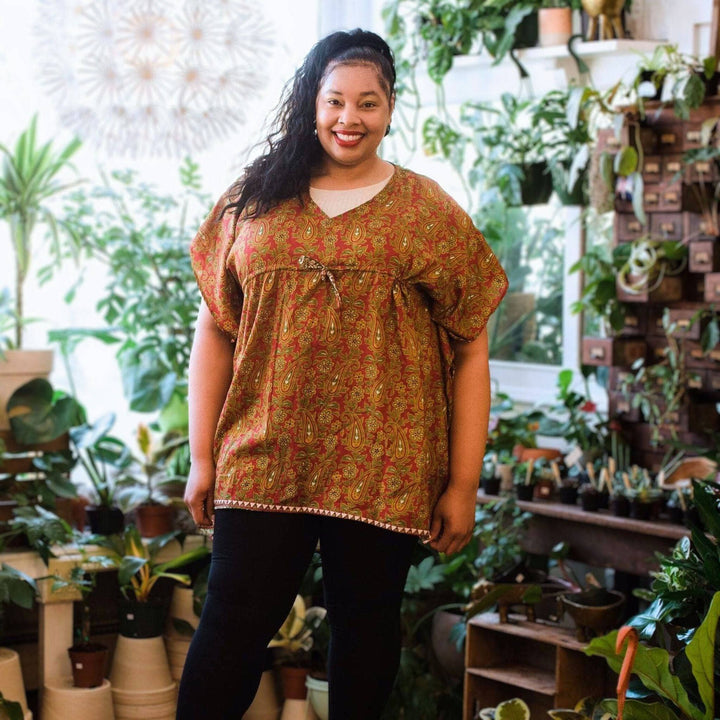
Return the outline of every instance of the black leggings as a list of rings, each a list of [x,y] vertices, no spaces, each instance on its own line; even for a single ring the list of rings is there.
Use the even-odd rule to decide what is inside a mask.
[[[325,602],[331,631],[328,667],[330,720],[378,720],[387,701],[398,669],[401,643],[400,604],[416,538],[357,521],[302,514],[234,510],[217,510],[208,593],[200,622],[191,644],[180,685],[177,720],[195,720],[204,716],[216,720],[239,720],[253,700],[264,666],[267,644],[287,617],[319,539],[321,548]]]

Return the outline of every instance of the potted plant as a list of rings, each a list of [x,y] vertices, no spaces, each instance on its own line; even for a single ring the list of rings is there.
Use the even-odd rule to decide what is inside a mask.
[[[578,10],[582,8],[580,0],[543,0],[542,5],[538,11],[539,45],[543,46],[566,45],[572,35],[572,15],[574,10]]]
[[[623,262],[617,275],[618,288],[626,294],[625,301],[632,301],[632,296],[639,296],[646,298],[661,287],[664,280],[678,275],[687,267],[687,246],[677,241],[652,240],[648,235],[617,246],[613,252]],[[673,301],[675,297],[658,298]]]
[[[24,296],[24,290],[34,252],[32,242],[33,232],[40,223],[45,224],[51,232],[53,240],[49,247],[51,265],[62,253],[57,221],[45,201],[69,189],[71,184],[64,183],[59,179],[63,172],[70,167],[70,160],[80,146],[80,140],[74,139],[59,151],[54,149],[51,141],[39,146],[36,133],[37,116],[34,116],[26,130],[22,132],[13,149],[0,143],[0,152],[3,158],[3,168],[0,174],[0,218],[8,222],[15,265],[14,307],[11,314],[3,322],[10,326],[12,339],[5,335],[5,348],[0,359],[0,428],[8,428],[4,405],[14,389],[34,377],[47,376],[52,368],[52,351],[31,351],[23,349],[23,329],[26,322]]]
[[[161,636],[165,617],[165,603],[157,599],[152,592],[159,579],[166,578],[187,585],[191,583],[189,575],[171,572],[207,555],[210,551],[204,546],[183,553],[167,561],[157,562],[157,555],[166,545],[177,538],[178,533],[174,532],[144,542],[136,528],[129,524],[122,533],[105,537],[99,536],[92,537],[90,541],[101,549],[94,554],[90,553],[89,562],[97,562],[103,566],[117,569],[120,588],[122,594],[120,634],[128,638],[152,638]]]
[[[532,107],[533,123],[543,128],[548,159],[550,163],[554,189],[562,203],[566,205],[587,205],[587,175],[592,137],[590,130],[590,109],[587,87],[572,87],[565,90],[553,90],[540,97]],[[547,9],[543,12],[553,12],[571,9],[567,8]]]
[[[157,447],[149,427],[140,423],[136,435],[137,444],[141,453],[141,458],[132,457],[130,462],[124,467],[118,480],[117,500],[126,512],[135,509],[137,527],[143,537],[155,537],[172,532],[174,519],[174,509],[172,505],[172,497],[167,494],[170,488],[184,488],[185,477],[173,475],[169,460],[177,449],[187,445],[187,438],[184,433],[174,437],[170,435],[161,446]]]
[[[304,717],[305,703],[307,692],[306,682],[311,668],[311,650],[313,646],[313,629],[320,625],[326,614],[326,609],[318,606],[307,608],[302,597],[298,595],[288,616],[268,646],[274,649],[275,663],[279,669],[285,704],[283,715],[300,718]]]
[[[503,198],[511,206],[542,204],[547,202],[552,192],[553,186],[549,160],[549,143],[553,130],[542,114],[537,114],[535,100],[521,100],[509,93],[502,93],[499,106],[480,103],[466,103],[461,110],[461,121],[474,131],[474,141],[480,151],[486,182],[497,187]]]
[[[75,642],[68,650],[71,663],[74,687],[87,688],[100,687],[104,681],[109,650],[106,645],[91,641],[91,615],[89,597],[96,585],[96,571],[87,569],[81,565],[77,565],[72,568],[68,577],[52,576],[53,581],[52,590],[71,588],[81,593],[82,598],[80,623],[75,632]]]
[[[16,651],[8,648],[0,648],[0,686],[3,690],[0,694],[0,713],[6,713],[7,720],[23,720],[28,711],[27,703],[19,656]],[[4,628],[4,608],[9,602],[26,609],[32,608],[38,592],[36,582],[25,574],[2,562],[0,566],[0,630]]]

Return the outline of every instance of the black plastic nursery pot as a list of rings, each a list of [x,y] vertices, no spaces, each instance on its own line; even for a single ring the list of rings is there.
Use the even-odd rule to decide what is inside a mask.
[[[618,517],[628,517],[630,513],[630,501],[625,495],[615,495],[611,500],[610,504],[613,514]]]
[[[534,486],[521,484],[515,486],[515,492],[518,500],[523,501],[532,501],[534,493]]]
[[[482,478],[482,487],[484,494],[489,495],[498,495],[500,490],[500,478],[491,478]]]
[[[580,493],[580,500],[583,511],[596,512],[599,508],[599,493],[595,492],[586,492],[588,491]]]
[[[560,487],[558,490],[559,499],[561,504],[572,505],[576,505],[578,497],[578,488],[573,485],[566,485]]]
[[[522,165],[522,170],[524,175],[524,179],[521,183],[521,197],[523,205],[535,205],[547,203],[552,194],[553,188],[553,179],[546,162],[538,162]]]
[[[124,600],[120,604],[120,634],[129,638],[148,638],[161,636],[163,632],[167,608],[165,603],[153,602],[132,602]]]
[[[91,530],[94,534],[107,535],[122,533],[124,528],[124,514],[118,507],[98,506],[86,506],[85,510]]]
[[[630,517],[639,520],[651,520],[653,509],[653,503],[635,499],[630,500]]]

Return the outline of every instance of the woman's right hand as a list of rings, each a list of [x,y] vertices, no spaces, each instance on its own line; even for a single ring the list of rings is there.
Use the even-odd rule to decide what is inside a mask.
[[[184,501],[196,525],[201,529],[207,529],[212,528],[214,519],[214,501],[215,467],[213,461],[197,461],[193,460],[187,482],[184,497]]]

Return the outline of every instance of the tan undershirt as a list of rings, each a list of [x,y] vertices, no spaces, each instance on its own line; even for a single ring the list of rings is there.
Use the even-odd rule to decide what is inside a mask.
[[[344,190],[322,189],[310,186],[309,192],[312,199],[328,217],[335,217],[363,204],[371,199],[384,188],[392,176],[392,174],[380,182],[372,185]]]

